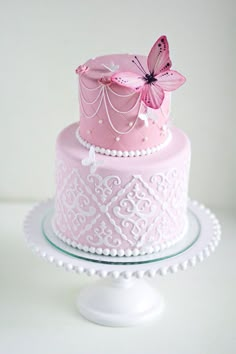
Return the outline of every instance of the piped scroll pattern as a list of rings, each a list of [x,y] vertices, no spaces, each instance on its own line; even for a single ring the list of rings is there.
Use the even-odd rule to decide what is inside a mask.
[[[116,186],[120,186],[121,184],[121,179],[117,176],[107,176],[104,178],[97,174],[89,174],[87,177],[87,182],[91,185],[93,185],[95,194],[96,194],[98,199],[100,199],[102,203],[106,202],[108,197],[112,195],[113,187]]]
[[[187,161],[182,169],[173,168],[162,173],[154,173],[147,181],[140,175],[131,176],[129,182],[123,181],[121,177],[113,175],[104,177],[98,173],[90,175],[88,167],[83,167],[83,174],[75,168],[64,170],[63,163],[57,163],[57,176],[64,176],[63,183],[58,185],[56,197],[54,223],[58,231],[75,242],[90,247],[106,247],[110,249],[129,248],[147,249],[151,245],[157,245],[165,241],[171,241],[181,233],[184,228],[187,199],[187,187],[188,165]],[[83,175],[86,169],[87,174]]]
[[[173,235],[176,231],[177,225],[176,221],[178,220],[180,228],[184,228],[185,220],[181,216],[185,214],[186,209],[188,190],[189,161],[186,161],[182,169],[173,168],[165,173],[160,173],[156,174],[151,177],[150,181],[154,189],[159,196],[162,201],[162,205],[161,207],[162,211],[160,215],[158,226],[154,228],[154,233],[161,242],[164,239],[171,239],[171,235]],[[150,237],[149,244],[155,243],[154,239]]]
[[[103,246],[104,244],[109,247],[113,248],[114,247],[118,247],[122,244],[120,238],[113,237],[113,233],[111,229],[107,225],[105,221],[101,221],[99,225],[97,225],[99,226],[94,228],[94,233],[91,235],[87,235],[86,239],[90,245],[97,247]]]

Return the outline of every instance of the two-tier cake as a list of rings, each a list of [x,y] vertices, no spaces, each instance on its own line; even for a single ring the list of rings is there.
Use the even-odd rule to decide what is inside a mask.
[[[184,83],[184,77],[176,71],[172,70],[167,39],[163,36],[156,41],[147,57],[138,55],[123,54],[109,55],[91,59],[77,68],[79,83],[80,121],[64,129],[58,136],[56,147],[56,183],[55,210],[53,220],[53,229],[57,236],[68,244],[87,252],[115,256],[129,256],[157,252],[173,245],[184,236],[187,226],[187,217],[188,181],[190,158],[190,141],[183,132],[170,124],[170,93]]]

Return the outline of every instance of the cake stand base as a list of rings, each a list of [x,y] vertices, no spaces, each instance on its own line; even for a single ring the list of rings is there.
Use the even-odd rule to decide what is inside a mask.
[[[188,229],[183,239],[175,245],[156,254],[127,257],[111,257],[83,252],[68,245],[59,239],[55,234],[52,228],[52,221],[54,204],[53,199],[39,204],[32,209],[25,219],[24,228],[27,242],[30,248],[44,259],[60,267],[78,274],[85,273],[90,276],[100,276],[101,280],[82,289],[77,300],[77,305],[81,315],[91,321],[102,325],[118,327],[136,325],[160,316],[164,306],[163,300],[156,290],[145,281],[144,277],[152,278],[158,275],[164,276],[168,273],[174,273],[180,270],[184,270],[202,261],[214,251],[220,240],[221,229],[219,222],[210,210],[195,201],[188,201]]]
[[[149,285],[147,281],[134,279],[120,279],[111,279],[99,281],[84,288],[80,293],[77,302],[78,309],[82,316],[93,322],[107,326],[118,327],[133,326],[158,317],[161,313],[164,307],[164,302],[162,296],[157,291]]]

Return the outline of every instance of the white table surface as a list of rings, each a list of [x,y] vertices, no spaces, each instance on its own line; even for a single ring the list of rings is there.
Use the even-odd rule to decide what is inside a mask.
[[[75,300],[79,291],[84,285],[97,279],[71,273],[59,269],[36,256],[27,248],[22,231],[22,220],[32,204],[0,204],[0,354],[65,354],[109,354],[151,354],[155,353],[166,354],[230,354],[236,353],[236,242],[236,215],[231,211],[213,210],[221,221],[223,233],[221,243],[213,255],[195,267],[186,271],[149,280],[164,296],[166,303],[166,308],[161,319],[138,327],[122,328],[112,328],[99,326],[89,322],[80,316],[75,306]]]

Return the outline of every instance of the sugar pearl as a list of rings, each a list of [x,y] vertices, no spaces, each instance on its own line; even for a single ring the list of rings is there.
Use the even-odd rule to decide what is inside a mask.
[[[132,127],[133,126],[133,122],[129,122],[129,126]]]
[[[135,152],[134,151],[130,151],[129,154],[130,157],[134,157],[135,156]]]
[[[141,150],[141,155],[144,156],[146,155],[146,150]]]
[[[102,122],[104,121],[100,119],[98,122],[100,124],[104,123]]]
[[[120,137],[116,137],[115,139],[117,142],[120,141]]]

